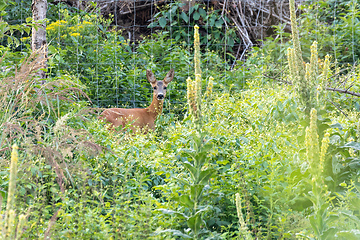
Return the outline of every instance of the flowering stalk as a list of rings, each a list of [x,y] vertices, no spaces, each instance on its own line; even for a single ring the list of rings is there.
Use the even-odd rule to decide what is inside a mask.
[[[305,142],[306,146],[306,152],[307,158],[309,165],[309,171],[311,175],[311,179],[312,190],[308,194],[309,199],[312,201],[313,205],[314,213],[310,216],[310,220],[316,239],[325,239],[328,229],[329,214],[328,209],[329,205],[327,201],[329,193],[326,189],[323,173],[324,169],[326,153],[329,145],[329,133],[326,133],[321,143],[321,147],[319,150],[319,137],[317,131],[317,127],[316,123],[317,119],[317,112],[315,109],[311,109],[310,116],[310,126],[306,130],[306,138]]]
[[[187,80],[187,98],[188,104],[190,115],[194,115],[195,111],[196,113],[196,108],[194,92],[194,83],[191,79],[190,76]]]
[[[293,45],[295,52],[295,59],[300,68],[304,68],[302,66],[303,62],[302,53],[300,45],[299,36],[296,20],[295,6],[295,2],[294,0],[290,0],[289,2],[290,12],[291,25],[292,33]]]
[[[311,80],[313,84],[316,83],[316,79],[318,75],[319,66],[318,59],[317,43],[315,40],[311,46],[311,56],[310,60],[311,72],[312,79]]]
[[[0,226],[0,229],[2,229],[2,239],[21,239],[22,230],[25,225],[26,220],[26,216],[22,214],[19,217],[19,222],[16,227],[16,213],[14,209],[15,194],[16,188],[17,167],[18,157],[18,147],[15,143],[12,148],[10,168],[10,175],[8,193],[7,205],[4,220]],[[0,222],[1,223],[2,218]]]
[[[321,148],[320,153],[320,164],[319,164],[322,174],[324,170],[325,158],[326,154],[330,141],[329,136],[330,138],[330,134],[327,132],[322,140]]]
[[[205,97],[209,98],[207,99],[211,98],[213,88],[213,84],[214,78],[210,76],[209,79],[205,94]]]
[[[319,153],[319,137],[317,131],[317,124],[316,126],[317,118],[317,111],[313,108],[310,113],[310,125],[307,130],[306,134],[307,146],[308,162],[310,163],[310,167],[313,175],[317,175],[319,172],[318,167],[320,154]]]
[[[200,125],[201,113],[201,89],[202,91],[201,82],[201,77],[200,56],[200,48],[199,27],[196,25],[194,28],[194,55],[195,75],[195,79],[193,82],[189,77],[187,80],[187,93],[188,103],[190,115],[194,116],[195,117],[195,121]]]
[[[241,201],[240,194],[238,193],[235,194],[236,200],[236,204],[237,214],[239,219],[240,229],[240,235],[241,239],[247,239],[245,240],[252,239],[252,237],[249,231],[248,230],[246,223],[243,217],[243,215],[241,209],[242,209],[241,205]]]
[[[18,158],[18,147],[15,143],[12,148],[11,158],[10,171],[10,177],[9,181],[8,194],[7,205],[5,214],[4,225],[2,231],[3,236],[5,236],[5,238],[9,237],[14,227],[14,217],[15,213],[13,212],[14,204],[14,199],[16,187],[17,164]]]
[[[305,105],[305,109],[308,114],[311,108],[313,104],[311,100],[311,90],[305,75],[306,75],[304,63],[302,56],[302,53],[300,45],[299,36],[296,20],[295,7],[295,0],[289,0],[290,14],[292,34],[294,53],[294,59],[295,65],[297,69],[294,73],[295,79],[294,84],[301,98],[302,103]]]
[[[199,29],[198,25],[195,25],[194,28],[194,57],[195,71],[195,75],[200,75],[200,79],[201,78],[201,74],[200,59],[200,44]]]

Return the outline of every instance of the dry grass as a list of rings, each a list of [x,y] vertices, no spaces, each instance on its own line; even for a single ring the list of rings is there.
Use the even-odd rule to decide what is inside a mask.
[[[56,173],[58,183],[63,194],[67,184],[71,179],[71,174],[79,169],[72,160],[74,152],[86,152],[92,154],[96,154],[102,151],[102,147],[92,142],[90,134],[86,130],[69,127],[67,123],[70,118],[79,117],[74,114],[66,114],[62,116],[59,106],[65,103],[75,102],[82,98],[88,98],[79,85],[75,84],[71,79],[61,78],[54,79],[50,78],[44,80],[38,77],[38,72],[44,68],[46,60],[43,56],[43,48],[29,56],[21,63],[19,68],[10,68],[13,72],[8,77],[1,79],[0,90],[0,158],[8,159],[12,143],[18,143],[20,152],[25,152],[29,159],[32,157],[43,157]],[[23,167],[31,166],[31,161],[25,159]],[[8,161],[2,161],[0,165],[9,165]],[[89,109],[85,109],[84,112],[89,112]],[[3,56],[0,61],[5,57]]]

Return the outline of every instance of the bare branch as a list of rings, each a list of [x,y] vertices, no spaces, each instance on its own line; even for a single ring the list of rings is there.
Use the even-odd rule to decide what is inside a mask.
[[[360,97],[360,93],[352,92],[354,91],[349,91],[346,89],[347,90],[335,88],[326,87],[325,89],[329,91],[333,91],[341,93],[348,94],[353,96]]]
[[[360,93],[355,92],[351,91],[350,91],[347,89],[343,89],[327,87],[326,86],[325,90],[330,91],[332,91],[346,94],[358,97],[360,97]],[[269,76],[265,74],[262,75],[264,76],[271,79],[275,80],[279,82],[285,83],[289,85],[293,85],[293,83],[285,80],[280,79],[275,77]]]

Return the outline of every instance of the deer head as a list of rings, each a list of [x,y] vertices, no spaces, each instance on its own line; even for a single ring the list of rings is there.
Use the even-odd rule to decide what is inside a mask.
[[[153,93],[154,97],[158,100],[164,100],[166,93],[167,85],[173,80],[174,76],[174,69],[172,69],[170,70],[162,81],[157,81],[152,71],[148,69],[146,72],[146,74],[148,81],[149,81],[153,88]]]

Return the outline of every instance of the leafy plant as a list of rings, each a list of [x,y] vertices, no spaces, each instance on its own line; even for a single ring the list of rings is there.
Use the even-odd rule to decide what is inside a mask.
[[[208,232],[204,226],[206,225],[204,218],[204,213],[208,211],[212,208],[211,205],[207,205],[205,201],[208,197],[211,191],[211,187],[207,183],[214,173],[215,169],[207,165],[207,156],[209,149],[213,147],[209,140],[202,136],[199,137],[195,135],[191,137],[194,139],[192,144],[194,149],[186,152],[190,157],[190,161],[186,161],[182,163],[183,167],[188,171],[190,177],[189,180],[177,179],[179,181],[187,188],[183,194],[172,199],[173,201],[178,202],[179,205],[184,208],[184,212],[162,209],[158,209],[165,214],[169,214],[184,218],[189,229],[184,232],[171,229],[164,230],[158,233],[159,234],[163,232],[170,232],[174,235],[183,237],[185,238],[200,239],[202,235]]]
[[[226,27],[230,25],[230,21],[226,16],[222,17],[220,11],[220,10],[207,9],[204,5],[196,3],[187,11],[182,11],[185,4],[179,1],[169,4],[154,15],[154,21],[147,27],[154,28],[159,27],[172,33],[171,37],[177,42],[186,44],[188,46],[193,45],[192,37],[194,34],[193,26],[197,25],[201,26],[202,30],[210,33],[200,36],[200,44],[207,46],[208,50],[214,50],[225,54],[226,51],[231,51],[235,44],[240,41],[237,37],[234,29]],[[226,42],[226,45],[222,44]]]

